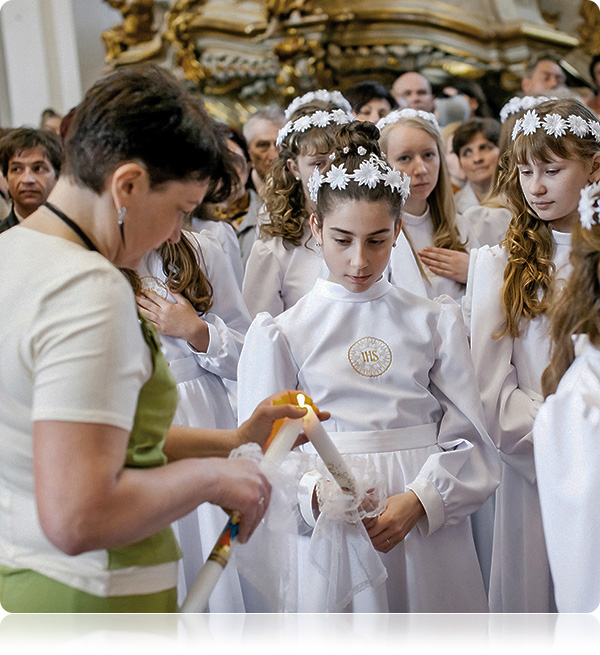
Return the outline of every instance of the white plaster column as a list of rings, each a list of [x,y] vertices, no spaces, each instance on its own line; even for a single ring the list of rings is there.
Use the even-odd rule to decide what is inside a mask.
[[[49,106],[61,113],[65,113],[81,100],[81,85],[72,4],[72,0],[10,0],[0,9],[0,25],[2,40],[5,81],[4,86],[9,100],[2,108],[2,126],[17,126],[25,124],[37,127],[42,110]]]

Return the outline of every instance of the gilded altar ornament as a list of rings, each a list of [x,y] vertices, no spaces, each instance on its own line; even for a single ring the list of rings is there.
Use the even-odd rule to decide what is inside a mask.
[[[104,0],[107,4],[121,12],[123,19],[122,24],[116,25],[100,34],[106,49],[106,61],[110,63],[120,58],[123,53],[133,47],[153,41],[156,33],[153,28],[154,18],[154,0]]]
[[[580,39],[581,46],[584,52],[590,55],[594,55],[600,53],[600,9],[598,5],[590,0],[584,0],[581,6],[580,13],[583,19],[579,27],[578,32]]]

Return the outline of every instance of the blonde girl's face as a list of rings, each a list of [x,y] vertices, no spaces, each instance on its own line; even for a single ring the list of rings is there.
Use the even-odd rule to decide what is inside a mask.
[[[318,167],[320,172],[322,172],[329,160],[328,159],[329,152],[322,152],[313,154],[302,154],[297,156],[295,160],[291,159],[287,159],[287,166],[290,171],[302,185],[303,190],[307,206],[313,206],[308,188],[308,182],[315,168]]]
[[[329,271],[329,280],[341,285],[350,292],[359,293],[367,290],[381,278],[390,258],[392,247],[396,240],[401,226],[401,221],[396,224],[387,204],[383,202],[370,202],[366,200],[350,200],[336,205],[332,211],[324,217],[322,229],[318,227],[314,214],[311,217],[311,230],[317,243],[321,243],[324,259]]]
[[[404,208],[409,213],[419,215],[425,211],[428,198],[436,186],[438,181],[440,168],[440,155],[435,139],[424,130],[398,123],[389,133],[386,152],[387,162],[398,170],[406,173],[411,177],[410,194]]]
[[[581,189],[589,182],[595,179],[593,172],[598,169],[596,162],[600,160],[600,152],[590,161],[572,160],[555,157],[548,163],[532,161],[517,165],[519,180],[524,197],[531,210],[543,221],[550,223],[552,228],[562,232],[571,232],[575,224],[579,219],[578,206]]]

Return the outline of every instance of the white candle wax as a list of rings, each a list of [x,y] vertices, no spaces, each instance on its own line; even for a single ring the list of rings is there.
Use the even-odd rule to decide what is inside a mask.
[[[264,459],[270,461],[276,461],[284,458],[291,450],[298,437],[304,428],[303,419],[291,419],[287,418],[273,439],[265,454]]]
[[[321,424],[312,407],[307,405],[307,413],[302,420],[304,423],[304,432],[336,481],[342,489],[356,495],[356,482],[345,463],[340,453],[327,433]]]
[[[216,585],[224,568],[217,562],[209,559],[203,566],[200,572],[188,594],[182,606],[180,611],[184,613],[201,613],[206,610],[210,596]]]

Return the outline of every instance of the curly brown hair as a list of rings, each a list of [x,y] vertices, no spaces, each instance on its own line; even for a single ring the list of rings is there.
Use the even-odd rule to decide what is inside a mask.
[[[286,242],[294,246],[300,246],[304,238],[310,214],[301,180],[297,180],[288,167],[287,163],[290,159],[294,161],[301,155],[313,155],[330,153],[333,148],[338,125],[332,124],[325,127],[312,127],[303,132],[292,132],[283,140],[278,157],[273,163],[261,194],[266,206],[268,220],[260,226],[260,234],[263,238],[280,237]],[[295,120],[303,116],[312,114],[316,111],[327,109],[329,105],[315,102],[299,108],[289,120]]]

